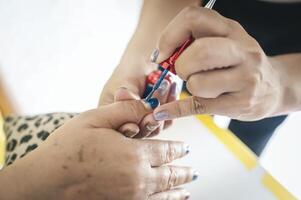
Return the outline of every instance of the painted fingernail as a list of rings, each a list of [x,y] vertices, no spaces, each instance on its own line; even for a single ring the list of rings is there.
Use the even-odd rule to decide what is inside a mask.
[[[170,118],[169,114],[165,111],[161,111],[159,112],[154,114],[154,117],[156,121],[164,121],[170,119]]]
[[[186,191],[185,194],[185,200],[188,200],[190,198],[191,194],[190,193]]]
[[[177,83],[175,82],[173,83],[172,83],[171,87],[171,91],[170,92],[171,96],[175,96],[173,97],[177,96]]]
[[[158,99],[156,98],[152,98],[144,102],[151,108],[154,109],[159,106],[160,103]]]
[[[193,180],[194,181],[198,179],[199,175],[199,173],[195,170],[193,173],[192,181]]]
[[[158,129],[159,124],[149,124],[151,123],[148,124],[145,126],[146,130],[152,132],[150,131],[154,131],[157,127]]]
[[[132,138],[133,137],[137,134],[135,131],[130,130],[126,130],[124,133],[125,136],[128,137]]]
[[[169,82],[167,80],[163,80],[161,84],[160,85],[160,86],[157,91],[158,91],[158,92],[160,96],[164,96],[168,91]]]
[[[185,147],[185,153],[188,154],[190,153],[191,149],[190,145],[186,144]]]
[[[152,53],[150,58],[151,62],[156,62],[157,59],[159,55],[159,49],[156,48]]]

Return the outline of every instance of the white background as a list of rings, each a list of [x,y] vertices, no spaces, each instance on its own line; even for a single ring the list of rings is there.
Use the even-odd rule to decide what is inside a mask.
[[[61,111],[83,111],[96,106],[101,89],[116,65],[135,27],[141,4],[140,0],[112,0],[108,1],[94,0],[29,0],[25,1],[19,0],[0,0],[0,65],[1,73],[17,104],[22,112],[28,114]],[[301,177],[300,173],[301,163],[300,127],[301,113],[291,115],[282,127],[276,133],[261,159],[263,166],[292,191],[301,198]]]

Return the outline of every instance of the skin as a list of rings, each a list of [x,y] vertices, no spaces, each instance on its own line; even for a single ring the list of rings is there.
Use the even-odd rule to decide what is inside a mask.
[[[300,67],[301,53],[283,55],[272,57],[268,57],[254,38],[250,36],[238,22],[224,17],[217,13],[216,11],[194,6],[191,6],[184,9],[172,20],[163,32],[158,41],[157,46],[160,53],[156,61],[159,62],[169,57],[176,47],[177,47],[187,38],[191,35],[196,39],[183,53],[176,62],[175,68],[177,73],[183,80],[187,81],[187,87],[193,96],[184,100],[180,100],[163,105],[155,110],[155,118],[158,120],[168,120],[180,117],[197,114],[214,114],[228,116],[232,118],[247,121],[251,121],[273,116],[290,113],[301,109],[301,72]]]
[[[161,32],[172,19],[185,7],[192,4],[196,5],[200,3],[198,0],[163,0],[145,0],[141,11],[141,15],[136,30],[125,51],[121,59],[119,64],[105,86],[100,97],[99,105],[104,105],[119,101],[133,99],[140,99],[145,89],[145,84],[147,75],[156,69],[156,65],[150,62],[150,55],[156,43],[160,36]],[[121,132],[130,137],[135,137],[139,138],[147,136],[156,136],[162,129],[171,126],[172,121],[168,120],[164,122],[162,121],[156,121],[151,113],[138,125],[132,123],[121,127]],[[158,98],[162,104],[176,100],[177,94],[171,94],[170,89],[172,85],[168,85],[164,91],[155,94],[154,96]],[[124,88],[122,92],[120,92],[120,88]]]
[[[187,145],[179,142],[152,140],[136,140],[127,138],[115,130],[126,123],[139,123],[144,116],[152,112],[149,106],[142,102],[133,100],[120,102],[85,112],[71,120],[57,130],[41,145],[35,150],[4,169],[0,174],[0,199],[12,200],[19,199],[42,199],[46,200],[55,199],[87,199],[91,200],[102,199],[118,200],[116,199],[133,200],[185,199],[190,196],[184,189],[173,189],[177,186],[189,182],[193,179],[194,172],[191,168],[175,166],[166,164],[187,154]]]

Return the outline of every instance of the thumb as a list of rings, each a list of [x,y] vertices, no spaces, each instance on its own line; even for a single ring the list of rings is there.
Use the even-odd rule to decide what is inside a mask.
[[[121,126],[127,123],[132,123],[139,124],[144,117],[148,114],[153,112],[153,111],[159,104],[158,99],[154,98],[147,101],[141,100],[137,100],[121,101],[110,104],[87,112],[86,115],[90,124],[94,127],[99,128],[119,129]]]

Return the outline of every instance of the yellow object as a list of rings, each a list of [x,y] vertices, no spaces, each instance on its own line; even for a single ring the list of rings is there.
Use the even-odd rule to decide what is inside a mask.
[[[217,126],[214,121],[212,117],[208,115],[197,115],[196,118],[204,124],[210,131],[212,133],[232,152],[244,165],[246,168],[250,170],[257,166],[257,156],[242,143],[232,132],[227,129],[223,129]],[[181,99],[186,98],[189,96],[186,92],[181,94]]]
[[[0,169],[4,166],[5,154],[5,137],[3,129],[3,118],[1,112],[0,113]]]
[[[289,193],[291,192],[289,192],[273,178],[270,174],[267,173],[263,176],[262,181],[263,185],[271,192],[273,193],[275,197],[279,200],[297,200],[297,198],[296,198]]]
[[[258,166],[257,157],[251,150],[247,148],[245,144],[240,141],[230,130],[221,128],[216,125],[212,117],[208,115],[197,115],[196,118],[201,122],[209,129],[211,133],[217,137],[226,147],[228,149],[241,161],[248,170],[251,170]],[[298,200],[288,191],[276,180],[272,176],[266,172],[262,178],[262,182],[263,186],[267,188],[278,200]],[[180,97],[182,99],[189,97],[188,93],[182,93]]]

